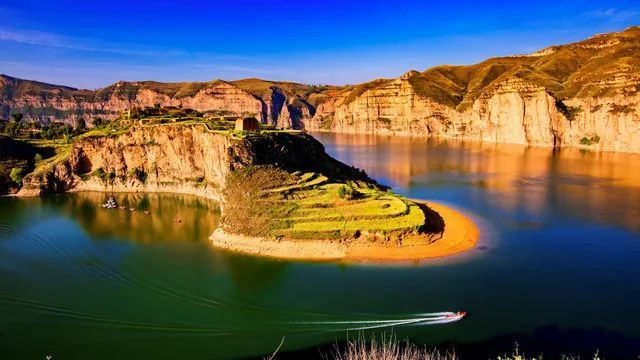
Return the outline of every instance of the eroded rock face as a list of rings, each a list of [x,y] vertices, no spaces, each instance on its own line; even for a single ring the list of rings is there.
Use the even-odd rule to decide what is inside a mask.
[[[478,64],[466,66],[438,66],[422,72],[411,71],[396,79],[381,79],[347,88],[319,106],[313,118],[304,126],[308,129],[343,132],[384,133],[414,136],[435,136],[482,141],[551,146],[577,146],[606,151],[640,152],[640,27],[633,27],[618,33],[602,34],[577,43],[551,47],[532,54],[490,59]]]
[[[256,95],[231,82],[219,81],[200,83],[118,82],[108,87],[94,91],[82,90],[61,86],[52,85],[0,75],[0,118],[8,118],[10,111],[24,113],[26,121],[46,122],[57,121],[73,122],[76,118],[83,118],[89,121],[96,117],[112,119],[120,115],[122,111],[135,107],[171,106],[192,109],[204,112],[219,111],[235,116],[254,116],[264,123],[272,125],[281,124],[290,129],[304,120],[309,120],[316,108],[305,102],[295,101],[299,96],[273,85],[268,93]],[[298,116],[290,120],[281,120],[280,115],[283,108],[294,107]],[[285,118],[291,117],[287,114]]]
[[[366,175],[333,159],[326,154],[321,143],[310,136],[302,133],[271,133],[243,138],[236,138],[224,133],[209,132],[201,125],[175,126],[139,126],[126,133],[117,136],[82,139],[74,143],[69,158],[47,170],[27,175],[19,195],[38,195],[45,193],[79,190],[116,191],[160,191],[195,194],[219,200],[228,174],[245,167],[257,165],[272,165],[291,171],[314,171],[331,174],[335,177],[345,175],[354,179],[368,179]]]
[[[558,100],[544,88],[520,79],[510,79],[499,84],[476,99],[469,108],[462,111],[439,103],[416,93],[407,80],[397,79],[383,86],[365,92],[350,102],[344,102],[349,93],[343,94],[320,106],[312,120],[306,124],[306,129],[345,132],[391,134],[413,136],[434,136],[491,142],[549,146],[586,146],[583,139],[599,138],[598,143],[592,143],[589,147],[603,151],[640,152],[640,95],[620,95],[592,98],[575,98],[564,101],[564,106],[575,109],[573,116],[567,116],[558,106]]]

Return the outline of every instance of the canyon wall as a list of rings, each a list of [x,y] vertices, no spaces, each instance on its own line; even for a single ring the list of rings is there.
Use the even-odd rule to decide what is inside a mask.
[[[48,193],[81,190],[110,191],[142,191],[188,193],[219,200],[228,174],[236,170],[255,165],[272,165],[291,171],[315,171],[337,176],[342,173],[353,179],[366,178],[366,175],[350,168],[327,155],[322,144],[310,136],[302,133],[290,133],[280,132],[238,137],[222,132],[211,132],[201,125],[170,125],[146,126],[140,125],[120,135],[83,138],[76,140],[65,158],[50,166],[39,167],[25,177],[19,195],[32,196]]]
[[[439,136],[456,139],[544,146],[574,146],[591,148],[604,151],[640,152],[640,94],[627,95],[621,94],[609,97],[588,97],[566,100],[561,104],[547,89],[520,79],[511,79],[504,81],[474,100],[470,107],[461,111],[418,94],[405,78],[400,78],[377,88],[366,91],[351,101],[345,101],[348,93],[319,106],[317,113],[304,127],[309,130],[325,130],[339,132],[388,134],[412,136]],[[561,107],[576,109],[574,114],[570,114]]]
[[[315,112],[315,107],[306,100],[307,95],[317,90],[310,86],[280,82],[270,82],[257,79],[250,79],[228,82],[220,80],[198,83],[161,83],[148,81],[138,82],[118,82],[108,87],[96,90],[80,90],[68,87],[47,84],[0,75],[0,118],[8,119],[12,113],[22,113],[25,121],[45,123],[56,121],[73,122],[80,117],[89,123],[96,117],[111,119],[118,117],[122,111],[136,107],[140,108],[157,106],[193,109],[201,112],[232,116],[253,116],[266,124],[287,128],[299,128],[302,121],[310,119]]]
[[[344,89],[328,101],[319,105],[315,115],[304,123],[305,129],[343,132],[391,134],[413,136],[437,136],[470,140],[548,146],[576,146],[605,151],[640,152],[640,27],[633,27],[622,32],[599,35],[578,43],[552,47],[533,54],[490,59],[476,65],[464,66],[439,66],[423,72],[411,71],[396,79],[382,79]]]

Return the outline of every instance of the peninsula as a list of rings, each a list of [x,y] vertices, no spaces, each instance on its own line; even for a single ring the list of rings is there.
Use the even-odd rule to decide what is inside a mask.
[[[2,190],[21,196],[37,196],[49,193],[84,191],[130,192],[167,192],[193,194],[219,201],[222,215],[219,227],[211,236],[213,245],[225,249],[256,255],[295,259],[330,261],[416,261],[455,254],[474,247],[478,239],[478,229],[466,216],[441,204],[417,202],[401,197],[369,178],[366,173],[331,158],[318,141],[304,132],[275,130],[261,125],[253,118],[208,120],[198,116],[174,117],[145,116],[141,119],[120,119],[65,140],[18,140],[7,137],[0,138],[3,154]]]

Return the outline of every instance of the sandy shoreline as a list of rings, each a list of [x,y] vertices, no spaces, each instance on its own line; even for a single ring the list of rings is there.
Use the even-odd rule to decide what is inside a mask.
[[[419,204],[426,205],[444,220],[444,230],[441,234],[408,236],[403,245],[357,242],[343,242],[335,240],[295,241],[251,237],[227,233],[217,228],[210,236],[213,246],[226,250],[251,255],[293,260],[328,262],[412,262],[440,258],[461,253],[474,248],[478,241],[480,233],[477,225],[465,214],[448,206],[435,202],[410,199]],[[169,193],[191,195],[218,201],[217,196],[204,189],[194,189],[190,187],[163,187],[152,189],[111,188],[107,192],[124,193]],[[71,193],[76,192],[93,191],[106,192],[97,187],[85,186],[67,191]]]
[[[429,237],[422,235],[411,236],[405,240],[403,245],[373,243],[345,242],[323,240],[309,241],[275,240],[271,239],[250,237],[226,233],[218,228],[210,237],[214,246],[223,249],[246,254],[293,260],[322,261],[369,262],[411,262],[439,258],[464,252],[475,247],[479,238],[479,230],[475,223],[466,215],[445,205],[433,202],[415,201],[426,205],[441,216],[444,221],[444,232]]]

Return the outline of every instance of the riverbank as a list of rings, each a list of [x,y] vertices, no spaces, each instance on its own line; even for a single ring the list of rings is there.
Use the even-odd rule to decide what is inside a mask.
[[[285,239],[277,240],[258,237],[252,237],[227,233],[218,228],[211,236],[212,243],[215,247],[239,253],[283,259],[328,262],[334,261],[355,262],[412,262],[439,258],[458,254],[474,248],[479,239],[480,233],[476,224],[465,214],[445,205],[433,202],[415,201],[421,205],[427,207],[426,212],[428,220],[427,227],[444,225],[441,233],[432,233],[416,235],[408,235],[401,246],[393,243],[345,241],[333,240],[316,240],[298,241]]]

